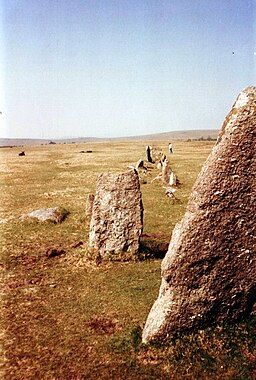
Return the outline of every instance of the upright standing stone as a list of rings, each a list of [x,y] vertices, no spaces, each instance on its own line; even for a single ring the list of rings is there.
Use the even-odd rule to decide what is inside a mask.
[[[163,163],[159,162],[157,164],[157,169],[161,171],[162,171],[162,164]]]
[[[98,179],[90,226],[89,241],[89,246],[92,252],[98,257],[105,259],[116,260],[133,258],[138,254],[140,239],[142,233],[143,221],[143,210],[139,179],[136,169],[128,172],[120,174],[110,174],[112,173],[101,174]]]
[[[256,291],[255,229],[256,179],[255,145],[256,123],[256,87],[249,87],[241,93],[225,120],[216,144],[206,162],[195,184],[187,206],[187,210],[181,222],[174,229],[168,252],[162,263],[162,282],[158,298],[150,311],[143,333],[143,342],[165,339],[177,332],[224,322],[234,321],[247,316],[252,312],[255,303]]]
[[[137,170],[140,168],[145,168],[144,165],[144,161],[140,159],[139,159],[136,164],[135,167],[136,171]]]
[[[149,146],[146,147],[147,160],[148,162],[153,163],[153,160],[151,154],[151,147]]]
[[[169,185],[170,183],[170,177],[171,169],[169,163],[169,162],[166,158],[163,162],[162,167],[162,176],[163,182],[165,185]]]
[[[86,201],[86,216],[91,216],[92,214],[92,210],[95,196],[93,195],[95,194],[88,194]]]

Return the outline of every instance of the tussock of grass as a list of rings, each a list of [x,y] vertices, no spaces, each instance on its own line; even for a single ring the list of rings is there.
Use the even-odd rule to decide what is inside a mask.
[[[212,146],[211,142],[174,142],[174,155],[169,157],[171,165],[183,185],[177,192],[178,202],[173,203],[165,196],[163,187],[151,180],[159,173],[154,166],[144,175],[145,182],[141,184],[144,208],[144,233],[142,241],[141,260],[135,262],[97,263],[88,259],[86,247],[90,221],[85,215],[86,194],[94,192],[97,177],[100,172],[122,172],[140,158],[145,159],[145,148],[147,142],[127,143],[52,145],[26,148],[26,156],[21,159],[18,155],[19,148],[1,149],[5,164],[0,183],[2,199],[0,213],[3,272],[2,317],[1,327],[3,331],[5,359],[2,363],[6,379],[75,379],[242,379],[252,379],[255,362],[255,325],[252,320],[229,327],[221,326],[175,337],[167,344],[160,346],[142,346],[141,341],[141,332],[148,313],[158,293],[160,282],[160,260],[156,253],[162,254],[168,245],[173,227],[183,217],[191,187]],[[32,210],[44,207],[53,207],[57,204],[68,210],[71,215],[61,224],[52,224],[20,221],[19,216]],[[167,143],[157,142],[158,148],[167,154]],[[93,150],[92,154],[81,154],[80,150]],[[49,252],[62,252],[62,255],[49,255]]]

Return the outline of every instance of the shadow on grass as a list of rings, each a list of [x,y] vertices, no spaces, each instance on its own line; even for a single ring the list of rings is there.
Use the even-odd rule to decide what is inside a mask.
[[[160,237],[147,234],[143,234],[141,240],[140,244],[139,257],[140,260],[151,259],[163,259],[168,250],[169,243],[162,241]]]

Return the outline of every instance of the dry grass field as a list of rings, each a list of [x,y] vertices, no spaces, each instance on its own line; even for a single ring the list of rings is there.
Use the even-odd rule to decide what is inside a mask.
[[[175,336],[167,345],[141,345],[141,330],[159,289],[161,259],[152,251],[162,243],[168,243],[174,226],[183,216],[191,188],[214,143],[210,142],[174,142],[174,154],[170,158],[171,165],[181,182],[176,201],[169,200],[159,182],[153,180],[159,172],[153,164],[144,176],[141,186],[144,209],[144,230],[140,260],[132,262],[111,262],[98,264],[88,259],[86,248],[90,221],[85,214],[86,195],[95,191],[96,178],[100,172],[124,172],[140,158],[145,159],[146,141],[80,144],[63,144],[18,148],[4,148],[0,149],[1,161],[1,202],[0,217],[2,297],[1,320],[1,334],[2,348],[1,375],[7,380],[24,379],[28,380],[137,379],[256,379],[255,364],[255,324],[251,321],[244,321],[234,326],[218,326],[192,333]],[[62,224],[39,223],[34,220],[20,220],[21,215],[42,207],[62,206],[71,213]],[[163,141],[150,141],[150,145],[168,155],[167,143]],[[62,249],[64,253],[56,257],[47,257],[48,249]],[[17,156],[22,149],[27,154],[22,157]],[[89,150],[93,153],[80,153]]]

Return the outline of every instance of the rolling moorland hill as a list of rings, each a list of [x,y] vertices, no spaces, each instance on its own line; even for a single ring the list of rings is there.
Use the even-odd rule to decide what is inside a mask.
[[[25,146],[46,145],[50,143],[85,143],[92,142],[123,141],[144,141],[177,140],[216,140],[219,130],[187,130],[185,131],[173,131],[155,134],[144,135],[138,136],[132,136],[113,138],[98,138],[94,137],[59,139],[43,139],[7,138],[0,138],[0,147],[17,146]]]

